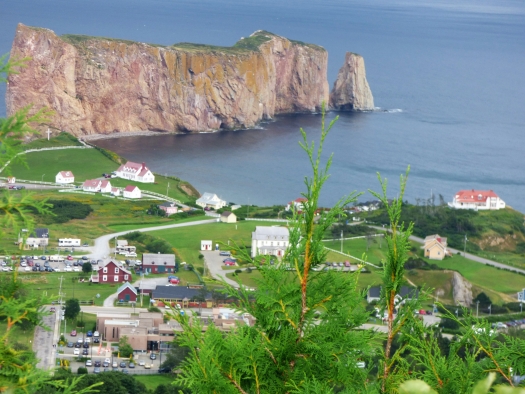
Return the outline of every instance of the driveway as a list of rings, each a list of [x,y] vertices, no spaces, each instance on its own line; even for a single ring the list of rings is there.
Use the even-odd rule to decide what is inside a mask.
[[[52,346],[58,343],[59,336],[57,327],[60,320],[59,321],[60,308],[57,306],[57,312],[48,316],[44,316],[42,320],[45,326],[49,327],[49,331],[37,326],[35,329],[32,345],[34,351],[37,359],[38,359],[37,368],[44,370],[54,368],[56,349]]]
[[[224,266],[223,261],[227,256],[220,256],[219,253],[221,251],[201,251],[204,257],[204,263],[211,276],[215,279],[222,281],[224,281],[234,287],[239,289],[239,284],[236,282],[226,277],[226,274],[234,272],[235,270],[239,268],[238,266],[227,270],[223,270],[222,267]]]

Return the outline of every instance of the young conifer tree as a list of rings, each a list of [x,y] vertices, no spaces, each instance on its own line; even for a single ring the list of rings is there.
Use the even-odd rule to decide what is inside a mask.
[[[325,127],[325,117],[323,112],[321,137],[318,148],[308,142],[306,133],[301,129],[303,139],[301,146],[308,156],[312,172],[305,180],[306,192],[302,194],[306,200],[301,212],[295,212],[289,228],[290,246],[281,261],[273,265],[268,264],[268,256],[250,257],[244,248],[237,248],[237,255],[259,269],[262,278],[257,281],[257,289],[254,293],[242,287],[238,289],[225,284],[228,295],[239,298],[238,311],[255,317],[254,326],[241,325],[227,335],[210,325],[204,333],[201,324],[184,316],[176,316],[185,331],[178,337],[179,345],[190,348],[190,354],[183,364],[178,383],[198,393],[253,393],[320,392],[327,393],[355,384],[360,387],[366,387],[367,371],[359,368],[358,361],[368,361],[376,349],[378,333],[356,329],[367,321],[368,316],[362,305],[363,294],[357,288],[358,273],[339,274],[332,272],[321,272],[312,270],[326,261],[326,252],[322,243],[324,232],[343,214],[343,208],[356,199],[356,192],[344,197],[329,211],[318,211],[321,190],[327,180],[332,158],[321,165],[321,154],[326,136],[336,120]]]

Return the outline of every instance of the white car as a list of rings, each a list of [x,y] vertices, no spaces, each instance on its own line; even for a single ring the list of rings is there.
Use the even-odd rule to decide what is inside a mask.
[[[72,268],[70,267],[65,267],[64,270],[66,272],[71,272],[72,270]]]
[[[111,359],[109,358],[105,358],[104,362],[110,364],[111,364]]]
[[[125,256],[126,257],[137,257],[137,253],[133,252],[128,252],[130,253],[126,253]]]
[[[27,267],[27,263],[25,262],[21,262],[20,265],[22,267]]]
[[[99,337],[100,335],[98,331],[96,331],[93,333],[93,337]]]
[[[26,266],[24,270],[27,271],[31,271],[31,267],[27,266]]]
[[[91,338],[90,337],[86,337],[84,341],[86,342],[84,343],[90,343],[91,342]]]
[[[75,348],[74,351],[74,355],[80,355],[80,349],[79,348]]]
[[[73,270],[75,272],[79,272],[80,270],[80,268],[78,267],[74,267]]]
[[[9,271],[9,267],[5,266],[3,268],[2,266],[2,271],[6,272]]]
[[[145,366],[145,361],[141,360],[141,362],[140,360],[138,365],[141,366]]]

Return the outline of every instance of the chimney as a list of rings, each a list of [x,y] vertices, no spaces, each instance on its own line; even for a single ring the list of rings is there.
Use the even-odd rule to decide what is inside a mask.
[[[141,170],[145,169],[146,168],[145,163],[146,162],[142,162],[142,166]]]

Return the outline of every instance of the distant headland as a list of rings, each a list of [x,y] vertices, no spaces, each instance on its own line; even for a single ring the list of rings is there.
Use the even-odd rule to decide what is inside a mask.
[[[55,114],[48,124],[42,126],[42,132],[48,127],[69,132],[79,137],[97,134],[110,134],[144,130],[166,132],[199,132],[253,127],[261,120],[273,118],[275,114],[319,111],[324,101],[329,109],[347,111],[364,111],[374,109],[373,97],[367,82],[363,57],[349,52],[330,94],[327,79],[327,51],[320,46],[295,41],[264,31],[258,31],[229,47],[182,43],[165,46],[109,38],[74,35],[57,36],[53,31],[19,24],[10,54],[11,58],[32,58],[18,74],[9,76],[6,98],[7,111],[9,115],[31,103],[35,111],[43,107],[54,110]]]

